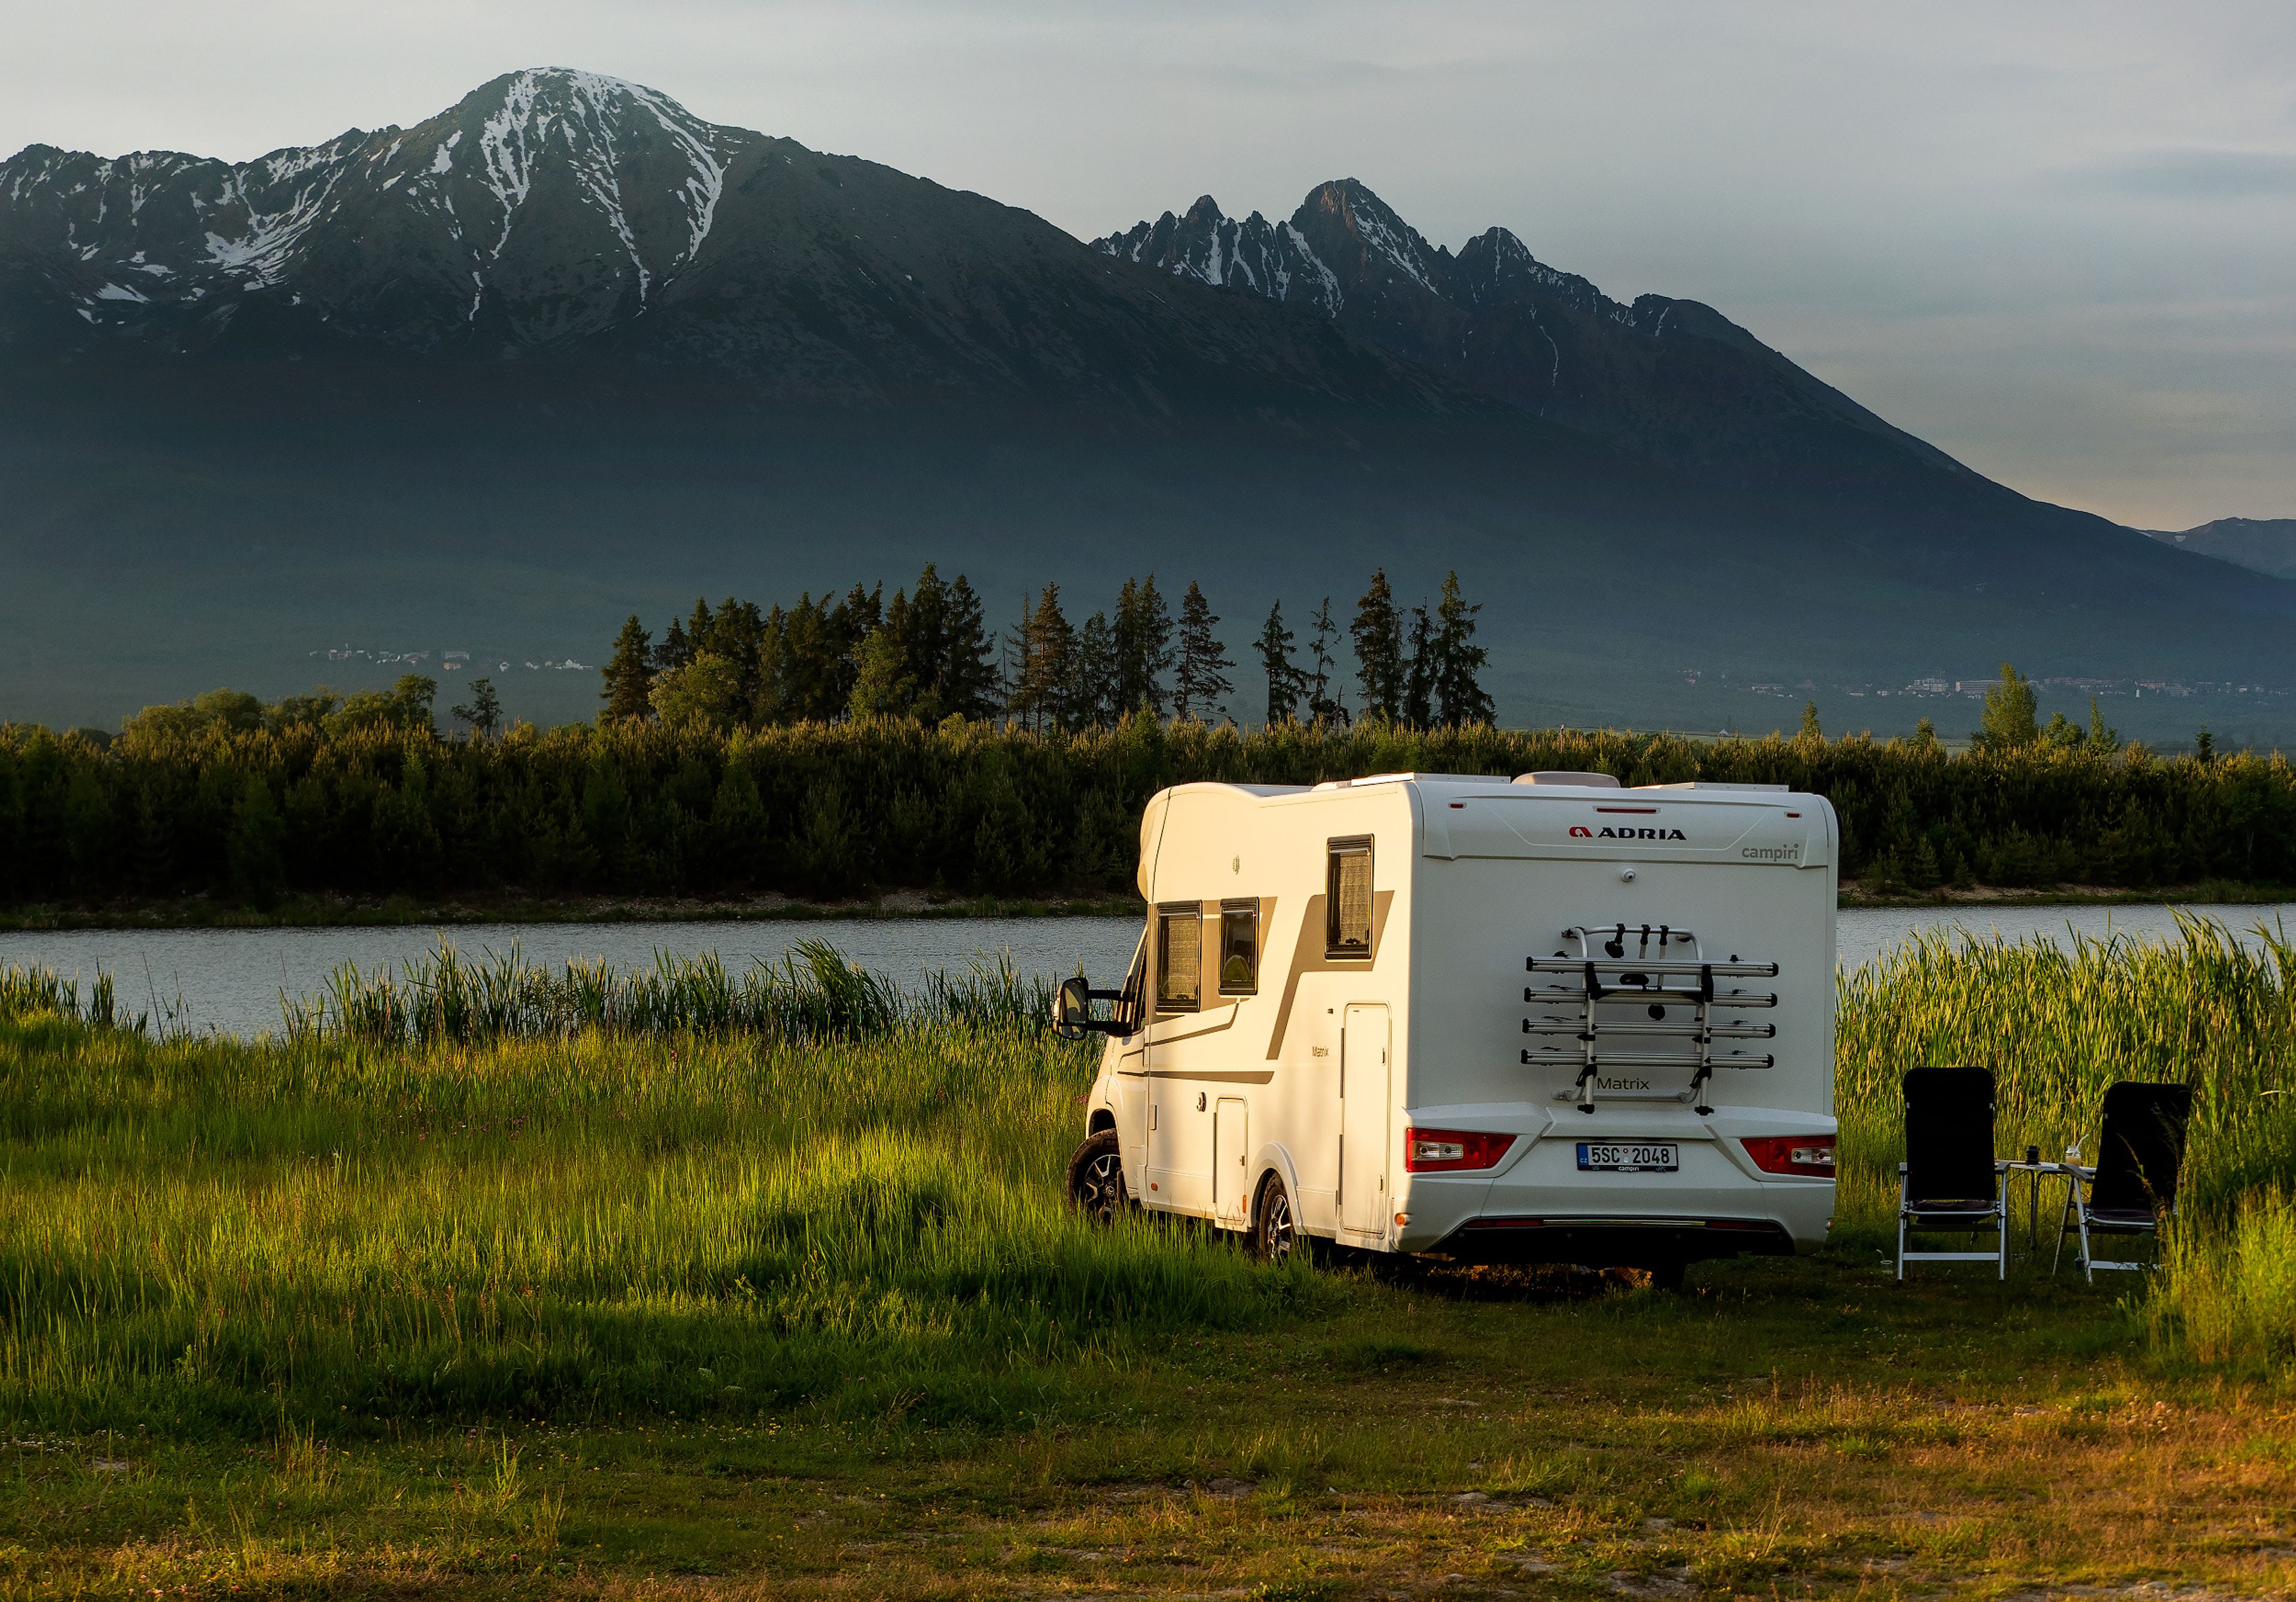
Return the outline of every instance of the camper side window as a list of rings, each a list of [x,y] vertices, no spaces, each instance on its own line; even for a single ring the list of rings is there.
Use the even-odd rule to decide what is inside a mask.
[[[1160,1013],[1195,1012],[1201,1004],[1201,908],[1193,906],[1184,909],[1159,909],[1157,948],[1157,1010]]]
[[[1372,841],[1368,838],[1332,840],[1328,846],[1326,909],[1326,957],[1369,959],[1373,955]]]
[[[1219,992],[1226,997],[1256,994],[1259,941],[1259,904],[1257,900],[1223,901],[1221,911]]]

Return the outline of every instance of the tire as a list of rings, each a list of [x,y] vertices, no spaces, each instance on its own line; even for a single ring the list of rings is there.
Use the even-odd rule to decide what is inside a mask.
[[[1108,1225],[1129,1208],[1130,1201],[1123,1176],[1118,1138],[1115,1130],[1103,1130],[1088,1138],[1073,1154],[1067,1171],[1066,1192],[1071,1205],[1100,1225]]]
[[[1301,1228],[1286,1183],[1281,1174],[1271,1174],[1261,1188],[1254,1208],[1251,1243],[1254,1256],[1263,1262],[1278,1263],[1287,1261],[1295,1252],[1306,1254],[1310,1261],[1316,1260],[1318,1241]]]

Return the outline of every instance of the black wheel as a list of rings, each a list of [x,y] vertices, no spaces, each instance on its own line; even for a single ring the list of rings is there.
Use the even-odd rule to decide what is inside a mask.
[[[1287,1261],[1295,1251],[1312,1254],[1316,1242],[1300,1228],[1286,1183],[1279,1173],[1270,1176],[1261,1189],[1254,1210],[1252,1248],[1259,1261],[1274,1263]]]
[[[1103,1130],[1088,1138],[1073,1154],[1067,1174],[1067,1194],[1071,1204],[1100,1224],[1108,1224],[1128,1207],[1129,1200],[1123,1175],[1117,1134],[1112,1130]]]

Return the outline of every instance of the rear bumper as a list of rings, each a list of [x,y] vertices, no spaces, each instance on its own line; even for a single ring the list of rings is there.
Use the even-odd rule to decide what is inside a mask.
[[[1784,1223],[1773,1219],[1701,1219],[1647,1217],[1529,1217],[1500,1215],[1472,1219],[1431,1248],[1437,1253],[1466,1262],[1546,1262],[1581,1264],[1590,1268],[1654,1266],[1747,1254],[1792,1255],[1798,1245]]]
[[[1713,1138],[1681,1139],[1677,1171],[1661,1173],[1587,1172],[1578,1170],[1575,1130],[1531,1140],[1488,1177],[1469,1172],[1411,1174],[1400,1192],[1390,1244],[1398,1251],[1441,1253],[1469,1261],[1577,1262],[1593,1266],[1633,1266],[1741,1255],[1808,1253],[1823,1246],[1832,1222],[1836,1187],[1829,1179],[1761,1174],[1732,1146]]]

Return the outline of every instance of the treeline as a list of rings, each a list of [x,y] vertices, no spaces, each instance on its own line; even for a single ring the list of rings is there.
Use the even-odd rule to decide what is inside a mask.
[[[1346,631],[1355,656],[1355,711],[1336,653],[1341,634],[1326,596],[1310,620],[1305,655],[1277,601],[1252,643],[1265,691],[1239,694],[1231,658],[1200,583],[1189,582],[1176,620],[1153,576],[1125,580],[1113,605],[1073,622],[1056,583],[1028,597],[1003,638],[993,637],[980,600],[963,574],[946,583],[929,564],[914,587],[885,600],[882,585],[768,608],[729,596],[713,608],[705,601],[656,636],[632,614],[616,639],[603,670],[603,716],[611,721],[649,720],[726,730],[857,718],[1013,719],[1037,732],[1111,727],[1135,711],[1184,719],[1347,723],[1360,713],[1415,728],[1489,721],[1494,705],[1480,682],[1488,652],[1473,644],[1478,607],[1464,601],[1456,572],[1447,576],[1434,606],[1399,607],[1383,570],[1375,571]],[[486,733],[476,702],[465,722]]]
[[[1697,779],[1786,784],[1831,796],[1844,822],[1844,873],[1876,887],[2084,883],[2144,887],[2218,878],[2267,884],[2296,883],[2296,777],[2279,756],[2159,757],[2083,739],[2020,738],[1950,757],[1934,739],[1827,741],[1819,735],[1702,743],[1624,733],[1502,732],[1483,725],[1413,731],[1381,718],[1253,731],[1136,714],[1108,728],[1040,731],[975,720],[875,718],[718,731],[699,724],[630,719],[480,739],[442,738],[429,724],[274,719],[259,710],[251,727],[216,720],[191,732],[135,722],[107,747],[29,725],[0,728],[0,897],[13,903],[212,892],[261,906],[289,891],[429,895],[483,890],[713,896],[768,891],[829,899],[895,887],[972,893],[1128,892],[1142,805],[1160,786],[1197,778],[1292,784],[1405,769],[1512,775],[1537,768],[1595,769],[1635,784]]]

